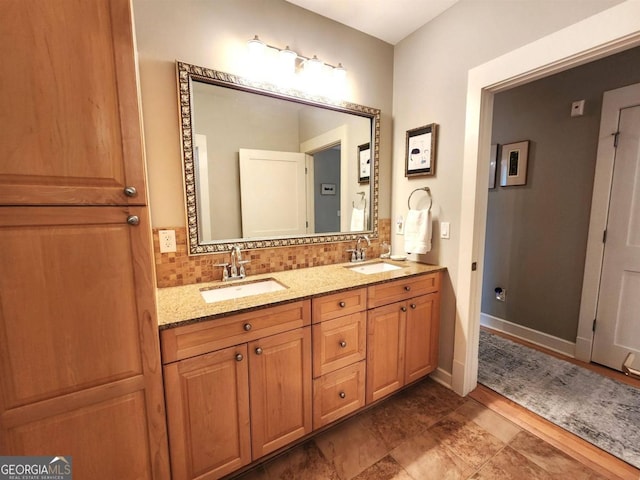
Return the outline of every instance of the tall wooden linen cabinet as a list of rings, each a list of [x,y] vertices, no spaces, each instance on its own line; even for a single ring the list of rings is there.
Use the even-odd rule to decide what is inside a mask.
[[[156,316],[151,235],[148,212],[130,0],[3,0],[0,4],[0,116],[0,379],[0,455],[72,456],[74,479],[169,479],[165,415]]]

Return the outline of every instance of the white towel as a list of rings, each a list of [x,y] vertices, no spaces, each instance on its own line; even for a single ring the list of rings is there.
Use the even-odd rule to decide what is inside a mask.
[[[359,209],[354,207],[352,211],[351,220],[351,226],[350,230],[355,232],[356,231],[365,231],[365,209]]]
[[[431,250],[432,230],[431,211],[426,210],[409,210],[406,219],[404,229],[404,239],[405,253],[425,254]]]

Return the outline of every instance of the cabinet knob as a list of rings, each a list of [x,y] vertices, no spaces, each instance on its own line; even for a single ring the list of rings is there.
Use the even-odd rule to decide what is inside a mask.
[[[263,353],[263,349],[261,347],[257,347],[255,350],[256,355],[261,355]]]
[[[342,348],[346,348],[347,344],[347,342],[343,340],[342,339],[339,343],[340,347]]]
[[[131,215],[127,217],[127,223],[134,226],[139,224],[140,222],[140,220],[138,216],[134,215]]]
[[[405,292],[406,291],[410,291],[411,290],[411,286],[408,285],[404,287]]]
[[[413,309],[416,309],[417,307],[417,305],[416,304],[412,304],[409,306]]]
[[[406,312],[407,310],[406,306],[402,306],[401,309],[402,312]]]
[[[249,323],[245,323],[243,327],[245,331],[250,331],[252,329],[252,325]]]
[[[131,186],[128,186],[124,188],[124,194],[129,197],[135,197],[137,194],[137,190],[135,187]]]
[[[340,307],[343,308],[347,305],[346,304],[344,301],[340,301],[339,304]]]
[[[346,393],[344,392],[340,392],[339,395],[340,398],[343,399],[346,397]]]
[[[235,355],[235,360],[239,362],[243,360],[243,358],[244,358],[242,354],[239,353]]]

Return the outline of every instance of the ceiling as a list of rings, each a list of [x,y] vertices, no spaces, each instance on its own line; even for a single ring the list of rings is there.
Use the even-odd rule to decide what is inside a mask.
[[[457,0],[286,0],[291,3],[346,25],[394,45],[426,23],[442,13],[459,1]]]

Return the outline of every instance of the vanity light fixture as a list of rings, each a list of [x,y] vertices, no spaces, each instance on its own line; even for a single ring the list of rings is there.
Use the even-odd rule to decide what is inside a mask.
[[[311,58],[301,55],[290,49],[288,45],[283,49],[264,42],[256,35],[247,42],[249,51],[249,68],[252,72],[252,77],[264,79],[271,75],[273,81],[291,87],[296,81],[298,87],[303,90],[310,90],[318,94],[318,86],[332,86],[335,92],[321,92],[333,97],[336,90],[343,92],[346,81],[346,70],[340,62],[335,66],[322,61],[315,55]]]
[[[267,45],[259,39],[258,35],[255,35],[254,38],[248,41],[248,47],[251,57],[258,57],[262,55],[266,49]]]

